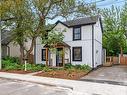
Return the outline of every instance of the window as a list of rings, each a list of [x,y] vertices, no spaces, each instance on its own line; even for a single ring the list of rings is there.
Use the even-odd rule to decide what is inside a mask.
[[[46,61],[46,49],[42,49],[42,61]]]
[[[82,61],[82,47],[73,47],[73,61]]]
[[[81,27],[74,27],[73,30],[73,40],[81,40]]]

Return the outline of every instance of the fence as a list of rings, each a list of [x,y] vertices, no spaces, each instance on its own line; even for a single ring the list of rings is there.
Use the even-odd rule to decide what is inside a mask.
[[[106,63],[111,64],[109,65],[116,64],[127,65],[127,55],[124,54],[123,56],[119,55],[119,57],[115,56],[110,56],[106,57]]]
[[[123,56],[119,55],[119,63],[123,65],[127,65],[127,55],[124,54]]]

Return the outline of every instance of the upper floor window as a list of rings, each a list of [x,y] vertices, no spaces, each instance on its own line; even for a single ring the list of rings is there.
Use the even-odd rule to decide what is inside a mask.
[[[81,27],[80,26],[78,27],[74,27],[73,30],[73,40],[81,40]]]

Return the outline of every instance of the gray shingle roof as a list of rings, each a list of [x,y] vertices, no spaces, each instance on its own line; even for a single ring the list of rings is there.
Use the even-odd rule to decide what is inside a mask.
[[[68,27],[70,27],[80,25],[87,25],[96,23],[99,17],[100,16],[94,16],[90,17],[87,17],[74,20],[66,21],[65,22],[57,21],[56,24],[60,22],[61,23]]]
[[[12,34],[10,31],[6,30],[5,30],[1,32],[1,44],[3,45],[7,45],[10,41],[11,43],[12,37],[11,38]]]

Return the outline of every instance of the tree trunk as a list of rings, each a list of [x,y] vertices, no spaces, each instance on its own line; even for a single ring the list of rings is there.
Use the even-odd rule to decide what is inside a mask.
[[[30,58],[31,52],[32,52],[35,45],[36,37],[34,39],[33,37],[30,48],[27,52],[26,51],[25,58],[28,58],[28,62],[32,62],[30,61],[31,59]]]
[[[20,63],[23,64],[24,64],[24,49],[23,45],[20,45],[20,54],[21,52],[20,59]]]
[[[121,51],[121,56],[123,56],[123,48],[121,46],[120,51],[121,49],[120,53]]]

